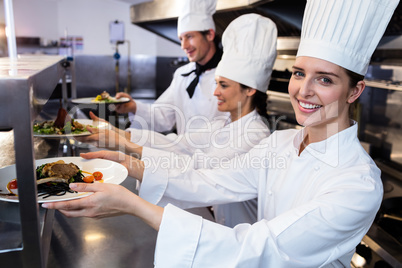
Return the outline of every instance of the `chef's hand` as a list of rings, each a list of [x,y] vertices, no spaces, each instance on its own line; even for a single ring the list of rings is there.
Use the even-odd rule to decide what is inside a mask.
[[[109,122],[102,118],[97,117],[91,110],[89,113],[90,118],[94,121],[94,123],[102,122],[111,126],[112,126]]]
[[[114,105],[116,106],[115,111],[118,113],[125,114],[129,112],[130,112],[135,114],[137,108],[135,100],[128,94],[126,93],[120,92],[116,94],[116,99],[122,98],[125,97],[130,99],[131,100],[127,103],[119,104]]]
[[[85,198],[62,202],[45,203],[41,206],[51,209],[57,209],[68,217],[82,217],[101,218],[120,215],[128,212],[124,204],[124,199],[131,199],[135,194],[122,186],[113,184],[103,183],[71,183],[70,188],[75,191],[80,192],[91,192],[95,193]]]
[[[127,168],[129,175],[130,176],[140,181],[142,181],[144,170],[144,162],[138,159],[134,156],[130,156],[126,154],[120,152],[110,151],[94,151],[96,152],[82,153],[81,152],[80,156],[85,159],[93,159],[97,158],[110,160],[121,164]]]
[[[123,136],[113,130],[105,129],[101,128],[101,129],[89,127],[87,125],[87,130],[92,133],[92,134],[88,136],[76,137],[77,140],[81,142],[88,143],[92,143],[96,146],[100,148],[104,148],[112,150],[117,150],[122,149],[123,151],[126,145],[129,141]]]
[[[158,230],[162,219],[163,209],[144,200],[139,197],[132,192],[122,186],[113,184],[103,183],[93,183],[89,184],[83,183],[73,183],[69,185],[71,189],[80,192],[93,192],[93,194],[84,198],[68,201],[43,203],[42,207],[50,209],[57,209],[67,217],[81,217],[102,218],[127,214],[139,217],[152,227]]]
[[[101,129],[108,129],[116,132],[120,135],[124,137],[128,140],[132,139],[131,138],[131,133],[118,128],[114,126],[104,119],[97,117],[94,113],[90,111],[89,113],[90,117],[93,121],[95,123],[97,123],[93,125],[99,125],[99,121],[103,123],[103,127],[101,123]]]

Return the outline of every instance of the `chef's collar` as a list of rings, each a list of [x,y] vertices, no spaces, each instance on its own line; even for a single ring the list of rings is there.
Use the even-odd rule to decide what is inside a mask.
[[[349,148],[348,144],[352,143],[357,137],[358,125],[356,121],[350,120],[351,126],[337,133],[322,141],[318,142],[310,143],[303,151],[300,155],[300,157],[304,157],[305,154],[308,154],[320,160],[324,163],[330,166],[334,167],[338,166],[339,162],[339,158],[343,153],[340,152]],[[295,149],[295,153],[299,155],[299,149],[301,144],[305,138],[307,134],[306,128],[303,128],[298,132],[293,141],[293,145]]]
[[[196,75],[196,76],[188,86],[186,90],[188,93],[191,99],[193,95],[196,87],[199,81],[199,76],[207,70],[215,68],[218,64],[222,56],[223,52],[221,49],[217,48],[216,47],[216,51],[213,56],[205,65],[201,65],[198,63],[196,63],[196,68],[188,73],[182,74],[182,76],[186,77],[190,75],[193,71]]]

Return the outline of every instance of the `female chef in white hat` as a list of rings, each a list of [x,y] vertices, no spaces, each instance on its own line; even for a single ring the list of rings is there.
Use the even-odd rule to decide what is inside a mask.
[[[259,207],[258,213],[259,221],[253,225],[241,224],[232,229],[200,219],[170,204],[162,208],[147,202],[120,186],[92,185],[75,185],[74,190],[87,191],[96,188],[96,193],[87,199],[68,203],[54,203],[46,206],[61,209],[67,216],[109,216],[116,212],[123,212],[140,217],[159,231],[155,254],[155,267],[349,267],[355,248],[371,226],[381,202],[383,190],[379,170],[373,161],[361,146],[357,137],[357,124],[348,118],[349,105],[363,92],[364,84],[363,80],[353,81],[352,77],[365,75],[370,58],[380,39],[399,1],[395,0],[308,0],[304,16],[300,46],[293,69],[293,73],[289,86],[289,93],[298,122],[306,126],[301,130],[290,130],[276,131],[263,141],[267,148],[250,150],[242,159],[251,159],[248,166],[236,167],[237,161],[233,160],[230,168],[222,169],[190,171],[186,174],[170,174],[164,170],[148,181],[147,170],[141,174],[143,167],[132,165],[129,173],[142,181],[142,187],[154,190],[152,202],[164,195],[173,202],[175,198],[187,202],[211,204],[258,197]],[[117,160],[118,155],[104,152],[96,156]],[[97,202],[110,207],[101,209],[91,207]]]
[[[97,132],[80,140],[84,142],[90,142],[95,141],[98,146],[103,143],[108,149],[123,149],[126,154],[133,154],[149,163],[159,163],[166,162],[165,167],[178,172],[183,172],[188,169],[214,168],[219,167],[236,156],[247,152],[270,134],[269,129],[263,118],[266,114],[267,98],[266,91],[268,87],[276,54],[277,29],[275,24],[269,19],[256,14],[249,14],[240,17],[230,23],[223,35],[222,40],[224,52],[215,72],[217,85],[214,94],[219,102],[216,109],[222,112],[227,112],[231,115],[212,121],[208,129],[195,130],[172,138],[172,134],[167,137],[161,134],[150,131],[153,148],[140,146],[116,135],[110,134],[109,130]],[[257,219],[257,201],[255,199],[247,201],[214,206],[214,213],[216,221],[227,226],[233,227],[239,223],[254,223]],[[113,141],[107,141],[111,135]],[[108,143],[114,146],[107,147]],[[178,141],[173,143],[172,139]]]

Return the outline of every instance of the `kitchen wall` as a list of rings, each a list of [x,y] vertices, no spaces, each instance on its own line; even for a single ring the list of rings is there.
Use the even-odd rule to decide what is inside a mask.
[[[131,55],[141,54],[144,55],[173,57],[185,55],[180,46],[164,39],[135,25],[130,22],[130,3],[116,0],[13,0],[15,28],[16,37],[39,37],[44,40],[58,40],[65,35],[66,28],[69,35],[83,37],[83,47],[82,51],[76,51],[76,53],[88,55],[113,55],[115,51],[109,40],[109,23],[116,20],[123,21],[125,25],[125,39],[129,40],[131,44]],[[4,2],[0,0],[0,26],[5,23],[4,12]],[[119,53],[123,56],[127,55],[128,48],[127,43],[119,46]]]

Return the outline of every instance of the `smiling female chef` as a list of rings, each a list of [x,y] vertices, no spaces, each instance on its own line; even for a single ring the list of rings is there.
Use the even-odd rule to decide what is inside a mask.
[[[263,119],[266,114],[266,93],[270,80],[273,66],[276,56],[277,29],[275,24],[269,19],[256,14],[247,14],[240,17],[231,22],[225,31],[222,39],[224,52],[215,72],[217,85],[214,94],[218,100],[217,109],[221,112],[228,112],[230,116],[224,116],[211,122],[210,127],[192,131],[172,138],[173,134],[166,136],[149,130],[150,140],[157,143],[152,148],[140,146],[131,142],[123,137],[112,133],[108,130],[89,129],[95,133],[79,140],[83,142],[94,142],[98,146],[103,144],[106,148],[115,150],[122,148],[126,154],[134,154],[144,161],[164,166],[174,173],[173,169],[180,173],[190,168],[195,169],[220,167],[236,156],[246,153],[263,139],[269,136],[270,132]],[[216,222],[232,227],[240,223],[253,223],[257,221],[257,199],[214,206],[214,215]],[[94,116],[93,120],[100,120]],[[170,142],[175,139],[179,142]]]
[[[246,165],[238,166],[239,162],[233,159],[229,168],[223,169],[190,171],[185,174],[170,174],[164,170],[158,170],[158,175],[148,179],[147,169],[142,173],[143,166],[130,165],[130,174],[143,182],[141,191],[148,190],[145,196],[154,203],[163,196],[173,202],[177,199],[195,204],[213,204],[258,197],[258,222],[252,225],[242,224],[229,228],[208,221],[184,211],[170,204],[163,208],[153,205],[119,185],[95,184],[76,184],[72,186],[74,190],[96,192],[89,197],[73,201],[48,204],[44,207],[60,209],[67,216],[80,216],[101,217],[124,213],[139,217],[159,231],[155,254],[155,267],[350,267],[351,257],[356,247],[371,226],[382,199],[382,187],[379,169],[361,146],[357,137],[357,124],[348,118],[348,108],[361,94],[365,86],[361,76],[366,73],[370,59],[399,1],[395,0],[308,0],[304,15],[301,39],[289,87],[289,93],[298,122],[306,126],[301,130],[276,131],[263,141],[268,147],[253,149],[244,157]],[[117,161],[121,154],[114,152],[95,152],[83,156],[87,158],[100,157]],[[131,159],[127,158],[123,163],[128,166]],[[357,82],[352,80],[360,76]]]

